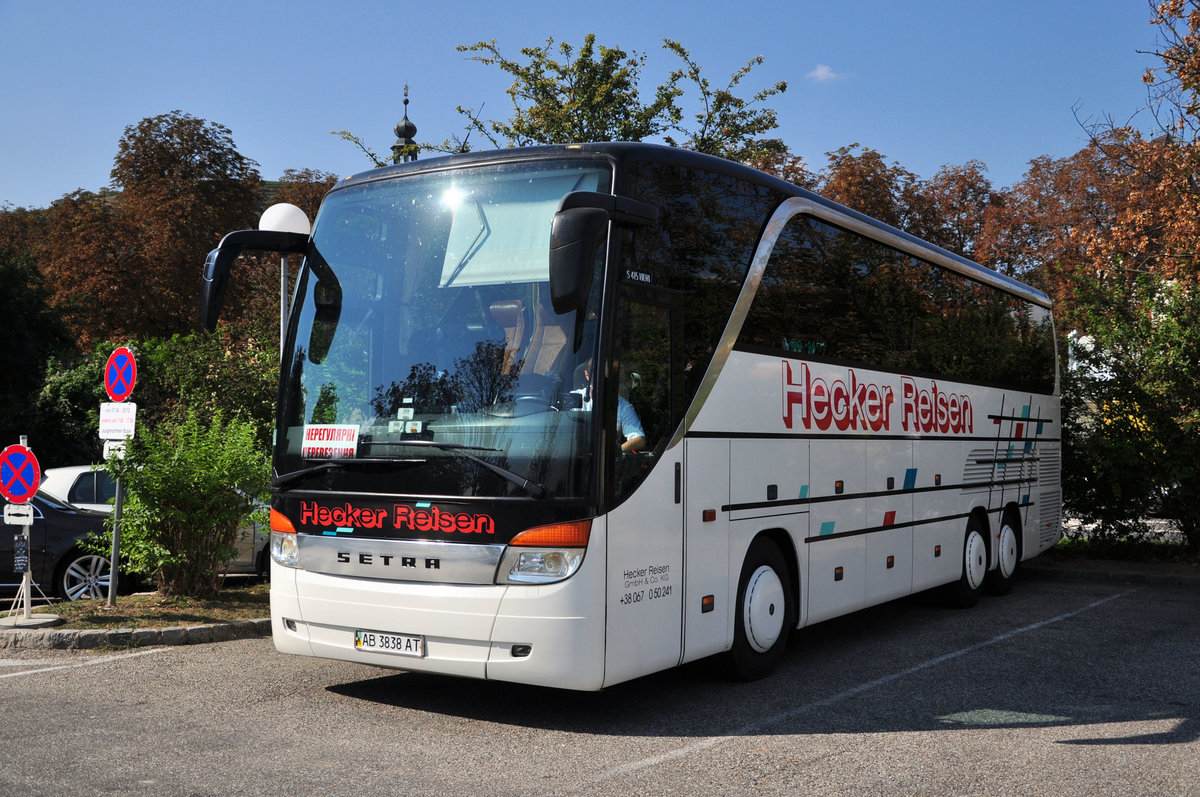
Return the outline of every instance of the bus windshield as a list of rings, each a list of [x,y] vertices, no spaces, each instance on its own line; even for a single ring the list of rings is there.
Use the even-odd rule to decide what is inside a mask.
[[[446,496],[586,498],[593,489],[591,412],[584,409],[582,375],[593,356],[596,336],[587,323],[576,324],[576,313],[558,314],[551,307],[548,278],[551,219],[562,196],[573,191],[607,191],[612,181],[608,166],[582,160],[530,162],[413,174],[332,191],[321,208],[297,286],[286,358],[276,457],[278,487],[345,492]],[[586,311],[593,318],[600,301],[597,288]]]

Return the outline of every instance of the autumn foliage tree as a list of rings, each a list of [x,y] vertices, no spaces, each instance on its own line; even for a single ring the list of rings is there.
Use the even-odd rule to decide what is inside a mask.
[[[1028,212],[1028,227],[1046,237],[1043,251],[1055,258],[1052,289],[1061,304],[1060,329],[1077,331],[1086,343],[1074,352],[1085,366],[1069,374],[1065,405],[1064,500],[1067,511],[1094,522],[1097,535],[1144,532],[1148,500],[1182,532],[1192,551],[1200,551],[1200,465],[1200,361],[1198,293],[1200,289],[1200,189],[1195,176],[1200,173],[1200,1],[1169,0],[1152,6],[1152,23],[1158,31],[1160,67],[1146,72],[1153,123],[1144,130],[1107,121],[1091,125],[1092,141],[1069,163],[1047,164],[1042,183],[1026,180],[1025,209],[1040,201],[1058,213]]]
[[[332,173],[311,169],[286,169],[282,176],[279,187],[272,198],[272,203],[289,203],[295,205],[304,211],[310,222],[315,218],[318,209],[325,195],[337,183],[338,177]]]
[[[255,225],[260,208],[260,179],[255,162],[238,153],[229,128],[176,111],[130,125],[120,141],[111,176],[114,187],[122,190],[121,213],[137,229],[134,241],[144,267],[142,288],[153,300],[140,316],[144,327],[137,333],[162,335],[193,329],[200,290],[196,271],[204,253],[215,246],[226,232]]]
[[[43,238],[39,258],[52,292],[51,301],[82,346],[107,338],[169,335],[194,328],[199,287],[197,275],[204,253],[215,246],[225,232],[253,226],[260,204],[260,179],[254,163],[237,152],[228,128],[177,111],[146,119],[127,128],[121,139],[111,175],[113,190],[97,193],[78,191],[54,203],[47,214],[55,235]]]

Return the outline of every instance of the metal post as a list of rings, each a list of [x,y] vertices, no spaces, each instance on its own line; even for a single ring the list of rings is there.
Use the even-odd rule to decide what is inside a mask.
[[[115,482],[116,490],[113,529],[113,536],[110,563],[110,581],[107,606],[111,608],[115,607],[118,584],[119,550],[120,533],[124,494],[121,479],[117,478]]]
[[[30,546],[30,526],[25,526],[22,533],[24,538],[27,561],[25,571],[22,578],[22,589],[24,603],[23,618],[28,621],[31,617],[31,604],[32,582],[31,568],[32,564],[32,550]],[[28,448],[28,435],[19,435],[19,444],[23,447]]]
[[[25,571],[23,574],[21,591],[22,589],[24,605],[23,614],[24,620],[29,621],[31,618],[31,604],[32,582],[31,572],[32,558],[32,551],[30,545],[30,526],[25,526],[23,532],[26,554],[27,558]]]

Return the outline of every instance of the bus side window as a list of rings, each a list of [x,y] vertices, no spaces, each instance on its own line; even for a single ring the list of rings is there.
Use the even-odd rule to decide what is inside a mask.
[[[618,474],[617,485],[618,495],[626,494],[638,483],[648,470],[647,453],[659,454],[673,430],[671,411],[671,309],[666,306],[623,298],[619,309],[618,330],[619,336],[616,373],[618,400],[626,400],[636,413],[645,437],[641,453],[629,458],[637,466],[623,467]]]

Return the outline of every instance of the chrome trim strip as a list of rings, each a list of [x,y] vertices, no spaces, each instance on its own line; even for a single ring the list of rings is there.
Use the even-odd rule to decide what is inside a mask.
[[[326,574],[422,583],[471,584],[494,584],[496,570],[506,545],[468,544],[417,540],[367,539],[301,534],[297,537],[299,566],[308,571]]]

